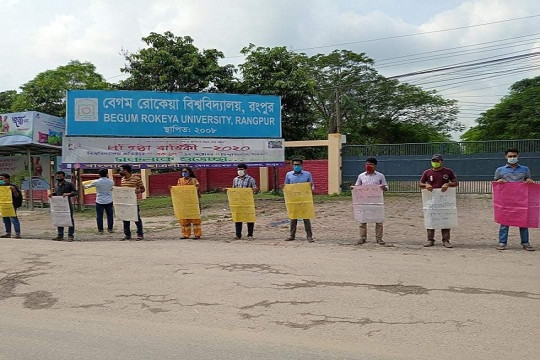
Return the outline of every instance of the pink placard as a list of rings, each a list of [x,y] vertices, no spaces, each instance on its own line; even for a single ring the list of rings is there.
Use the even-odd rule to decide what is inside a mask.
[[[504,225],[531,228],[536,228],[540,226],[540,184],[528,184],[520,182],[493,182],[493,201],[495,222]]]

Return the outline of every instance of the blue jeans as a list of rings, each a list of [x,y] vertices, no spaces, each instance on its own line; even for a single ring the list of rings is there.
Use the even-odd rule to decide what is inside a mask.
[[[103,232],[104,228],[103,227],[103,217],[104,211],[105,211],[107,218],[107,227],[109,231],[112,231],[114,222],[113,213],[113,203],[106,204],[102,204],[96,203],[96,219],[98,231]]]
[[[509,230],[509,226],[504,225],[500,225],[499,236],[499,243],[502,244],[506,245],[507,243],[508,236]],[[529,242],[529,235],[528,228],[524,228],[520,227],[519,229],[520,233],[521,244],[528,244]]]
[[[73,210],[70,206],[70,213],[71,219],[73,226],[69,227],[68,228],[68,236],[73,238],[75,229],[74,225]],[[59,238],[63,238],[64,236],[64,227],[57,227],[57,235]]]
[[[5,233],[7,234],[11,234],[12,227],[12,223],[16,234],[20,235],[21,232],[19,220],[17,216],[14,217],[2,217],[4,223],[5,229]]]
[[[135,222],[137,229],[137,235],[141,237],[143,236],[143,226],[142,221],[140,217],[140,208],[138,204],[137,207],[137,211],[138,221]],[[131,237],[130,221],[123,221],[124,235],[127,237]]]

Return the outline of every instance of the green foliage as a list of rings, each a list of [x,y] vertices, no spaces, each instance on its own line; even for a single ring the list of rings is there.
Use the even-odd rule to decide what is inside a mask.
[[[178,37],[170,32],[159,34],[153,32],[148,36],[142,39],[148,47],[135,53],[125,53],[126,65],[121,71],[129,74],[129,77],[118,85],[119,88],[133,90],[174,91],[178,92],[229,91],[234,87],[234,66],[230,65],[220,66],[218,61],[224,57],[223,53],[215,49],[208,49],[201,52],[193,44],[193,40],[190,36]]]
[[[77,89],[105,89],[109,88],[109,84],[104,80],[103,76],[97,73],[94,65],[88,62],[82,62],[75,60],[69,62],[66,66],[61,66],[54,70],[48,70],[39,74],[32,80],[21,86],[22,92],[15,99],[12,106],[12,111],[38,111],[52,115],[65,117],[66,105],[66,91]]]
[[[10,90],[6,91],[0,92],[0,113],[7,113],[12,112],[12,107],[15,100],[17,96],[17,92],[14,90]]]
[[[467,141],[490,140],[499,140],[506,139],[510,140],[523,139],[535,139],[540,138],[540,76],[534,78],[521,80],[515,83],[511,86],[510,94],[504,98],[492,108],[483,113],[477,121],[477,126],[471,128],[460,137]]]

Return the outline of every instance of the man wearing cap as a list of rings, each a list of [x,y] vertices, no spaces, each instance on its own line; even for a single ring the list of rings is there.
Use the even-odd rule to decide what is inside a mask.
[[[424,171],[420,180],[420,187],[429,191],[440,188],[443,193],[450,187],[458,187],[458,182],[456,176],[452,170],[443,166],[443,156],[439,154],[432,155],[431,164],[431,168]],[[442,239],[443,245],[447,248],[452,248],[450,241],[450,229],[441,229]],[[426,247],[430,247],[434,245],[435,229],[427,229],[427,242],[423,245]]]

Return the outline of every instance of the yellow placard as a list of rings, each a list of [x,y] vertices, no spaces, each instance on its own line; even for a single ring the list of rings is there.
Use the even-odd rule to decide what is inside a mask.
[[[171,186],[171,195],[175,217],[178,219],[201,219],[200,215],[199,200],[196,186],[192,185],[188,185],[184,186]]]
[[[0,186],[0,216],[5,217],[15,217],[16,215],[15,209],[14,209],[13,205],[12,192],[10,187],[8,186]]]
[[[86,195],[95,194],[97,191],[96,187],[86,188],[85,186],[84,190],[84,194]],[[91,184],[94,180],[86,180],[88,181],[83,181],[82,184],[83,186]]]
[[[315,218],[315,213],[311,188],[311,183],[299,183],[295,184],[286,184],[283,190],[289,219],[311,219]]]
[[[253,188],[228,188],[227,193],[230,209],[232,214],[232,218],[234,222],[255,222],[256,220],[254,199],[253,192]]]

